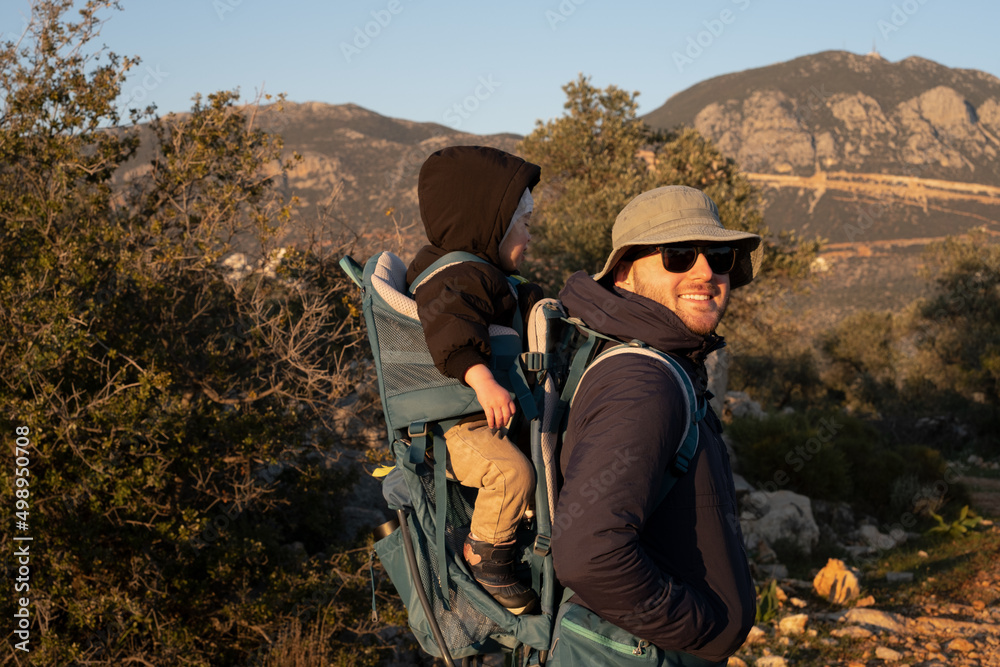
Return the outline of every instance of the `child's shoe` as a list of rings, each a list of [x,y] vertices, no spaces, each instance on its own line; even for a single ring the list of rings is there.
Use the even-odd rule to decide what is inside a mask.
[[[495,600],[513,614],[520,615],[533,610],[539,601],[533,589],[523,584],[516,576],[514,569],[515,541],[496,545],[473,539],[470,534],[464,544],[463,555],[471,570],[474,577]]]

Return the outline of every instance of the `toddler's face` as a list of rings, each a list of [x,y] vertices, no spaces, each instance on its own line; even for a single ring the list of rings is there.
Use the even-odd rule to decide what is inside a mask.
[[[501,267],[507,271],[517,271],[524,259],[526,250],[531,238],[529,229],[531,213],[529,212],[517,219],[512,225],[499,247],[499,252]]]

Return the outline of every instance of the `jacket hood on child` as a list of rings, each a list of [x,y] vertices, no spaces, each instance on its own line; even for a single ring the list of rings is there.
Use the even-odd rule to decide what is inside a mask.
[[[532,189],[540,180],[540,167],[499,149],[479,146],[452,146],[433,153],[423,164],[418,179],[418,195],[421,216],[430,245],[446,252],[467,251],[482,257],[495,265],[499,265],[499,246],[511,222],[525,189]]]

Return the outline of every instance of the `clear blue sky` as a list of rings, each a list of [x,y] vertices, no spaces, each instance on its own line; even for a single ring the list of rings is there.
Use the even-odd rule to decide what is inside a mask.
[[[141,56],[143,62],[126,83],[123,93],[133,99],[156,102],[160,113],[189,109],[191,95],[238,86],[246,98],[261,90],[286,93],[291,101],[351,102],[391,117],[436,122],[474,133],[531,132],[536,120],[560,116],[565,97],[560,87],[584,72],[599,88],[612,84],[639,93],[640,114],[654,110],[673,94],[713,76],[774,63],[825,50],[844,50],[864,54],[874,46],[891,62],[916,54],[948,66],[978,69],[1000,76],[1000,2],[925,0],[743,0],[610,2],[606,0],[513,0],[503,3],[415,0],[122,0],[123,12],[111,12],[101,38],[116,53]],[[19,31],[29,0],[2,0],[0,26],[4,39]]]

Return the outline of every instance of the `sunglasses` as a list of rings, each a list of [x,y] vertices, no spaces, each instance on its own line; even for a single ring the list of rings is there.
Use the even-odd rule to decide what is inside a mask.
[[[736,259],[736,249],[728,245],[710,246],[697,245],[682,243],[676,243],[650,247],[638,252],[632,259],[648,256],[659,252],[665,269],[672,273],[685,273],[693,268],[697,260],[699,254],[704,255],[712,271],[718,275],[726,275],[734,268]]]

